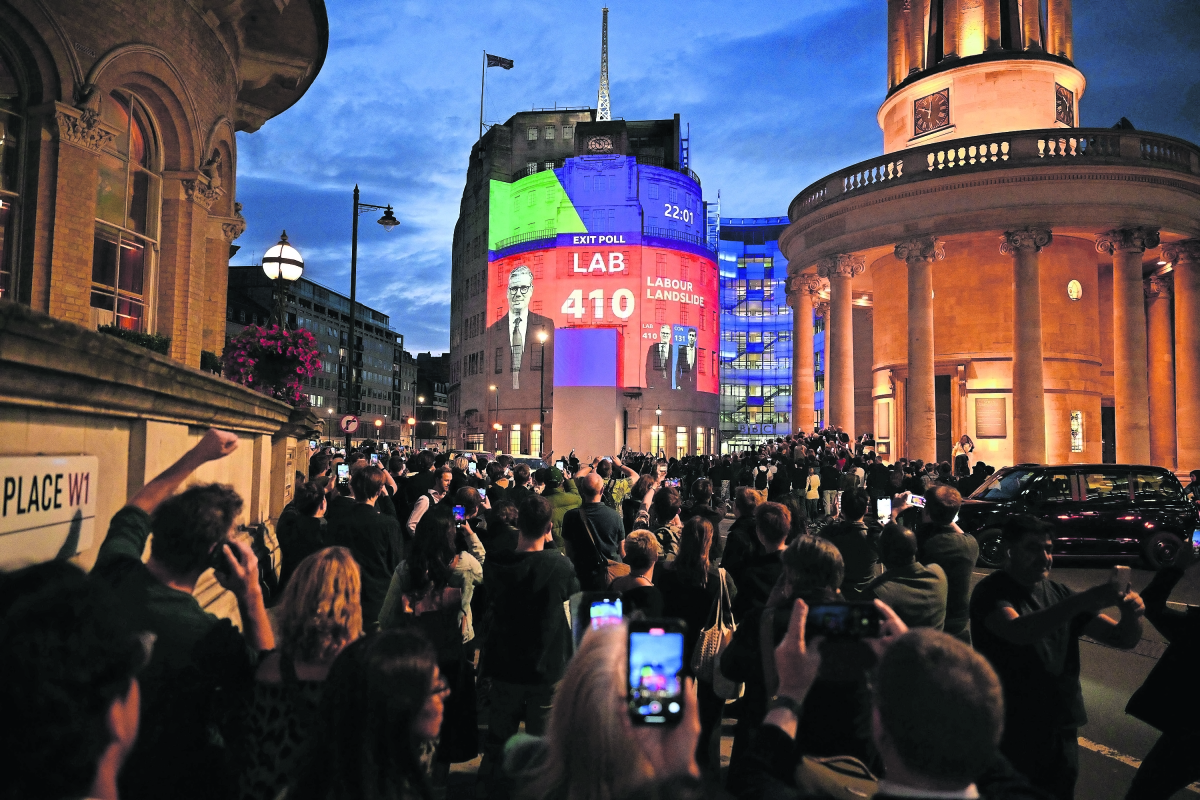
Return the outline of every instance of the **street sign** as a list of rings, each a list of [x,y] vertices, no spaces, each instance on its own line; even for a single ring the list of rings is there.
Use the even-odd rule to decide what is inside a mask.
[[[343,432],[347,434],[353,434],[358,430],[360,423],[360,419],[353,415],[345,415],[340,422],[340,427]]]
[[[13,456],[0,459],[0,569],[11,569],[60,557],[71,557],[91,547],[94,532],[98,486],[98,458],[94,456]]]

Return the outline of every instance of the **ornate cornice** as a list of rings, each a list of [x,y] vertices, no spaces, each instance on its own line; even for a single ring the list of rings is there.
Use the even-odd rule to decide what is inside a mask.
[[[1096,248],[1098,252],[1112,255],[1116,252],[1130,252],[1141,253],[1148,249],[1153,249],[1159,245],[1159,230],[1155,228],[1140,226],[1111,230],[1096,237]]]
[[[821,278],[830,279],[834,277],[852,278],[865,270],[865,257],[849,254],[836,254],[822,259],[817,262],[817,275]]]
[[[1200,239],[1191,239],[1162,245],[1162,260],[1176,267],[1182,262],[1189,262],[1193,264],[1200,264]]]
[[[223,189],[211,187],[207,182],[197,179],[182,179],[181,183],[183,187],[186,199],[193,202],[207,210],[211,209],[214,202],[225,193]]]
[[[1002,254],[1012,255],[1018,252],[1031,250],[1037,252],[1051,243],[1053,239],[1052,232],[1049,228],[1040,228],[1029,227],[1020,230],[1006,231],[1001,237],[1000,250]]]
[[[828,316],[830,307],[830,303],[826,301],[821,301],[823,302],[814,303],[813,308],[816,315],[824,319],[828,319]]]
[[[59,141],[71,144],[93,152],[99,152],[114,139],[115,134],[100,122],[100,116],[97,111],[90,109],[79,110],[69,109],[60,105],[54,115],[58,131]]]
[[[899,242],[894,246],[894,253],[896,258],[907,262],[910,266],[925,261],[939,261],[945,259],[944,243],[935,236],[923,236]]]
[[[1173,292],[1173,278],[1169,273],[1164,275],[1151,275],[1143,284],[1145,296],[1150,299],[1155,299],[1161,297],[1169,299]]]

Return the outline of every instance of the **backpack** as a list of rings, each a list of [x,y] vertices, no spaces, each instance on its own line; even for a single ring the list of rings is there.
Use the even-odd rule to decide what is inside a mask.
[[[760,490],[766,489],[768,485],[768,472],[766,467],[758,467],[755,471],[754,483],[755,489]]]
[[[613,488],[617,478],[613,475],[607,482],[602,492],[601,501],[606,505],[614,510],[618,510],[617,503],[613,494]]]

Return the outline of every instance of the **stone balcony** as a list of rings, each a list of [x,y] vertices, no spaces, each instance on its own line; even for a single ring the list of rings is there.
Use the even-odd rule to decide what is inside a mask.
[[[861,252],[919,234],[939,235],[1009,229],[1025,225],[1051,225],[1056,229],[1102,230],[1122,225],[1147,225],[1161,228],[1166,238],[1200,237],[1200,147],[1174,137],[1138,131],[1107,129],[1054,129],[1012,132],[934,142],[863,161],[817,181],[799,193],[788,208],[791,224],[779,242],[795,271],[808,268],[823,254]]]

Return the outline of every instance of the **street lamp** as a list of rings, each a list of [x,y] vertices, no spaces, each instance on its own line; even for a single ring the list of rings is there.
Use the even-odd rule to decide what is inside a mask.
[[[286,284],[297,281],[303,274],[303,259],[298,251],[289,244],[285,229],[278,243],[269,248],[262,258],[262,268],[268,279],[275,282],[276,295],[270,324],[277,324],[282,328],[287,329],[286,294]]]
[[[538,332],[537,337],[541,347],[541,362],[540,385],[539,412],[539,424],[544,428],[545,421],[544,396],[545,355],[545,346],[548,336],[544,329]],[[540,449],[544,449],[544,435],[539,439],[540,445]],[[541,454],[539,451],[539,458]]]
[[[498,421],[493,424],[495,441],[493,450],[500,450],[500,433],[503,427],[501,423]]]
[[[383,424],[382,419],[376,419],[374,424],[376,429],[376,439],[378,443],[381,428]]]
[[[656,406],[656,423],[655,427],[657,430],[652,432],[652,455],[656,455],[659,450],[663,449],[665,442],[665,434],[662,428],[661,419],[662,411],[660,406]],[[653,446],[654,442],[653,441],[655,432],[658,434],[658,439],[659,447],[657,451]]]
[[[414,417],[418,413],[416,409],[422,407],[425,401],[424,395],[415,397],[414,410]],[[414,443],[415,441],[415,426],[414,428]]]
[[[347,413],[357,415],[360,371],[356,369],[357,346],[355,333],[356,311],[356,276],[359,215],[370,210],[381,210],[385,212],[377,222],[389,232],[399,224],[393,213],[390,205],[382,206],[360,202],[360,190],[356,183],[353,193],[350,305],[348,342],[349,358],[347,381],[348,394]],[[349,451],[351,435],[346,433],[346,446]],[[339,404],[340,406],[341,383],[339,379]]]
[[[489,386],[489,391],[495,393],[495,414],[497,421],[499,414],[499,406],[498,387],[494,384]]]

